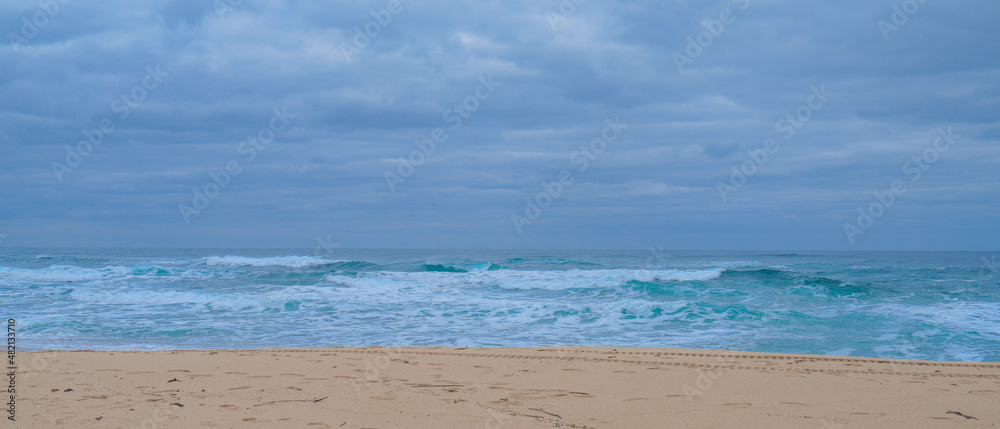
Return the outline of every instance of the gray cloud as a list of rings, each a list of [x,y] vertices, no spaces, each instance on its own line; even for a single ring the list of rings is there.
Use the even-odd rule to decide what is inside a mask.
[[[374,0],[318,4],[294,1],[247,1],[219,15],[211,2],[55,2],[10,2],[0,7],[0,27],[7,43],[0,53],[0,195],[0,232],[10,233],[3,246],[272,246],[313,248],[316,237],[330,235],[345,247],[545,247],[865,249],[997,249],[1000,212],[997,166],[1000,162],[1000,47],[994,22],[1000,6],[988,1],[954,4],[928,0],[885,40],[877,22],[892,19],[893,1],[812,4],[786,1],[652,2],[584,2],[553,29],[545,15],[559,8],[558,1],[402,1],[402,9],[348,61],[342,50],[389,2]],[[949,126],[963,136],[852,245],[841,228],[894,179],[908,179],[901,166],[933,143],[935,129]],[[234,159],[244,170],[187,225],[177,208]],[[573,182],[519,235],[510,219],[564,170],[573,172]],[[770,137],[782,146],[724,203],[716,187]],[[438,127],[449,135],[393,192],[383,177]],[[238,145],[267,124],[273,109],[285,106],[298,117],[250,162]],[[51,167],[107,117],[116,128],[60,182]],[[812,87],[822,85],[836,94],[786,141],[774,125],[806,101]],[[631,127],[580,172],[572,154],[601,134],[605,119],[617,116]],[[679,73],[674,59],[728,8],[735,18]],[[481,75],[503,83],[453,130],[447,112],[475,93]],[[142,84],[149,66],[169,74],[122,118],[120,99]],[[52,3],[60,9],[14,50],[10,34],[24,38],[24,22]]]

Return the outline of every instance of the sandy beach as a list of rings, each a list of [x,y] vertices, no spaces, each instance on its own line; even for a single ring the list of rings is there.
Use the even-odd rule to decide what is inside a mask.
[[[593,428],[638,427],[772,427],[805,428],[868,427],[995,427],[1000,421],[1000,363],[939,362],[679,349],[625,348],[505,348],[374,347],[351,348],[133,352],[74,351],[18,353],[16,427],[7,419],[3,428],[135,427],[140,428],[241,427],[387,428],[404,427],[481,428],[560,427]]]

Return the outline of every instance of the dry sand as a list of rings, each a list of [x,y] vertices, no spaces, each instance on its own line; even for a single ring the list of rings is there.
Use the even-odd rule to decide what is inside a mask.
[[[581,428],[742,427],[834,428],[843,427],[1000,427],[1000,363],[930,362],[699,350],[632,348],[355,348],[138,352],[95,352],[89,351],[18,353],[17,425],[4,420],[0,428],[83,428],[88,427],[163,428],[245,428],[262,427],[327,428],[505,428],[574,427]]]

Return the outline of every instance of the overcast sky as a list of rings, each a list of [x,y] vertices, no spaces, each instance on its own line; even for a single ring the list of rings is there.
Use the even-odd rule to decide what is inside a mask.
[[[344,247],[495,248],[839,249],[998,250],[1000,241],[1000,3],[989,0],[959,2],[867,0],[812,2],[768,0],[710,1],[476,0],[358,0],[327,2],[246,0],[129,2],[119,1],[16,0],[0,3],[0,246],[315,247],[318,239]]]

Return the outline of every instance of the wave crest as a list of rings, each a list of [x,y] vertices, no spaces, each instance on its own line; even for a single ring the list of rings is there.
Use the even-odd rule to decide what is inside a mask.
[[[505,289],[541,289],[556,290],[576,288],[597,288],[623,286],[632,281],[647,282],[665,282],[704,281],[716,279],[721,275],[724,269],[720,268],[697,270],[644,270],[638,269],[572,270],[527,271],[517,270],[478,270],[466,272],[459,272],[442,270],[414,272],[394,272],[384,271],[363,273],[353,276],[331,273],[325,276],[327,281],[362,288],[396,287],[415,284],[443,286],[448,285],[474,285],[493,286]]]
[[[280,266],[294,268],[302,268],[318,266],[342,262],[348,262],[343,260],[329,260],[321,257],[313,256],[297,256],[293,255],[278,257],[261,257],[263,258],[226,255],[227,256],[210,256],[205,259],[206,265],[211,266],[240,267],[267,267]]]

